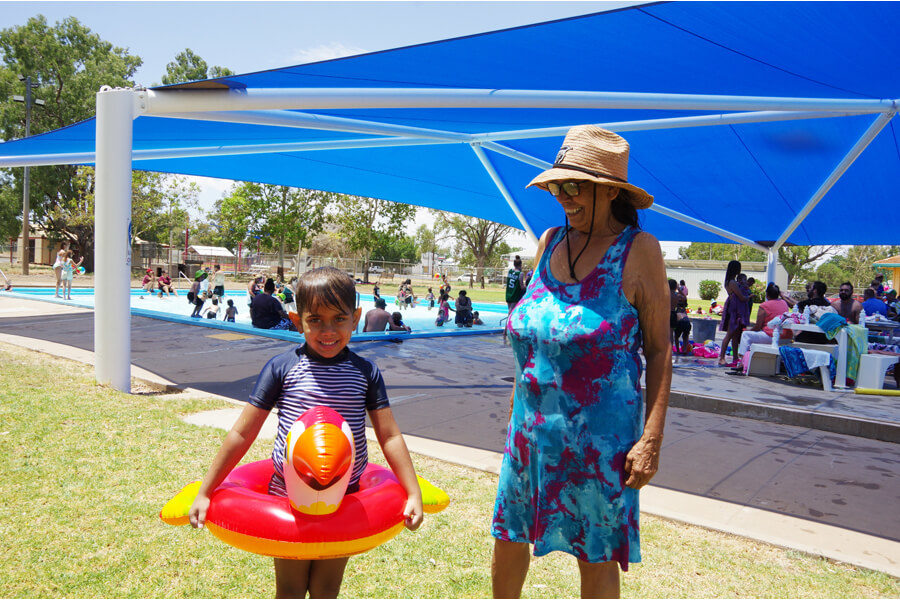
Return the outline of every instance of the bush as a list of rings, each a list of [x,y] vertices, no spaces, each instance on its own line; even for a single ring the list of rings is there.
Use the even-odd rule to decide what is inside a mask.
[[[718,281],[712,280],[702,280],[699,285],[699,293],[702,300],[715,300],[718,296],[722,286]]]
[[[750,290],[750,297],[752,301],[756,304],[760,304],[766,300],[765,293],[767,283],[761,280],[756,280]]]

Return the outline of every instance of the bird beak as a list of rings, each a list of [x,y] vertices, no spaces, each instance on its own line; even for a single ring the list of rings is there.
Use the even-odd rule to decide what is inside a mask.
[[[314,489],[320,490],[328,487],[339,480],[349,470],[352,460],[352,447],[347,437],[341,429],[330,423],[316,423],[303,431],[295,445],[291,462],[299,477],[308,485]]]

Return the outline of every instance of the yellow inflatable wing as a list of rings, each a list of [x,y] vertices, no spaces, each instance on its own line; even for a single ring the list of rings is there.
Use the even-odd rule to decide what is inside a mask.
[[[201,481],[196,481],[184,487],[178,494],[165,504],[160,513],[160,517],[166,524],[179,526],[189,524],[188,512],[199,490]]]

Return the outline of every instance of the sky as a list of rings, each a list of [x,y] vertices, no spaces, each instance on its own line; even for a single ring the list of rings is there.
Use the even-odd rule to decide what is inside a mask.
[[[12,2],[0,0],[0,29],[24,24],[29,17],[41,14],[52,24],[72,15],[105,40],[143,58],[134,82],[147,87],[160,83],[168,62],[187,47],[209,64],[227,67],[238,74],[427,42],[618,8],[635,2],[561,1],[498,1],[444,2],[440,1],[302,2],[185,1],[173,2],[98,2],[46,1]],[[207,210],[231,185],[232,181],[193,177],[201,187],[200,204]],[[527,251],[534,248],[523,234],[509,240],[513,246],[520,245]],[[432,222],[424,210],[420,210],[416,222],[410,225],[410,233],[421,223]],[[663,244],[668,259],[677,245]]]

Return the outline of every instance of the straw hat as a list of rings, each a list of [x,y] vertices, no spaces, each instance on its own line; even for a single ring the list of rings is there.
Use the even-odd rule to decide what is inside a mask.
[[[620,188],[624,194],[619,193],[638,209],[646,209],[653,204],[653,196],[642,189],[627,182],[627,172],[629,152],[629,145],[625,139],[613,132],[592,125],[574,126],[568,131],[552,167],[535,177],[526,187],[535,186],[545,189],[548,182],[563,180],[585,180]]]

